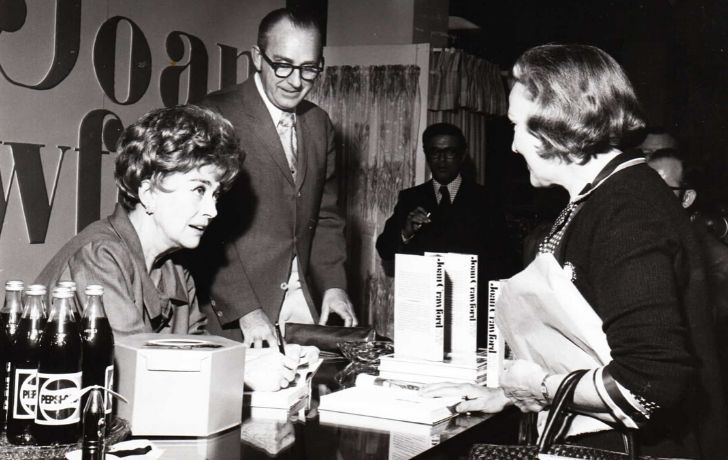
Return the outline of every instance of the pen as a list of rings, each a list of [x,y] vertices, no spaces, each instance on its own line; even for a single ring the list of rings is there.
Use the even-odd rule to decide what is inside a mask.
[[[276,337],[278,342],[278,348],[281,354],[285,355],[285,346],[284,348],[285,343],[280,331],[279,325],[276,321],[275,326]]]

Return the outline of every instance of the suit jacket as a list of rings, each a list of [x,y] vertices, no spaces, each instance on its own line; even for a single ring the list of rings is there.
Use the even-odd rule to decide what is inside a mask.
[[[298,145],[297,179],[294,183],[283,148],[270,114],[257,89],[253,77],[242,84],[208,95],[201,103],[217,110],[233,124],[245,156],[240,176],[220,202],[218,214],[198,251],[202,263],[196,266],[197,283],[207,289],[215,315],[222,325],[231,323],[259,307],[273,320],[277,318],[284,296],[292,259],[297,254],[302,287],[314,320],[319,317],[314,307],[323,292],[330,288],[346,289],[344,223],[337,202],[338,195],[335,170],[334,128],[326,112],[308,101],[303,101],[296,109],[296,129]]]
[[[437,252],[455,252],[477,254],[479,259],[480,286],[484,287],[489,279],[497,279],[509,274],[513,267],[505,261],[505,223],[502,214],[489,207],[485,188],[471,180],[463,178],[460,188],[446,216],[440,216],[437,211],[438,207],[432,180],[400,192],[393,214],[386,222],[383,232],[378,237],[376,246],[381,258],[385,260],[393,260],[395,253],[422,254],[426,251]],[[432,222],[423,226],[406,244],[402,241],[401,232],[409,212],[419,206],[430,212]]]

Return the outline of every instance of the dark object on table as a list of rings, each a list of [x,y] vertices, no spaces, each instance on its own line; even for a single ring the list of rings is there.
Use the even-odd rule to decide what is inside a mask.
[[[367,327],[354,327],[330,326],[310,324],[290,323],[286,323],[285,336],[287,343],[293,343],[301,345],[313,345],[324,351],[339,352],[338,342],[370,342],[376,339],[376,334],[373,328]]]
[[[621,453],[595,448],[563,444],[555,444],[555,440],[562,428],[568,412],[568,406],[572,400],[574,391],[581,377],[585,374],[586,370],[572,371],[561,383],[554,398],[543,433],[537,445],[510,445],[478,444],[474,445],[470,452],[469,460],[506,459],[538,460],[540,453],[560,456],[566,458],[586,458],[598,460],[638,460],[631,432],[624,430],[623,435],[627,453]],[[643,460],[654,459],[654,457],[638,457]]]
[[[46,446],[18,446],[8,443],[4,434],[0,439],[0,459],[25,460],[50,460],[54,459],[63,460],[66,453],[81,448],[81,443]],[[128,420],[116,417],[113,421],[106,434],[106,445],[109,446],[124,440],[131,434],[130,426]]]

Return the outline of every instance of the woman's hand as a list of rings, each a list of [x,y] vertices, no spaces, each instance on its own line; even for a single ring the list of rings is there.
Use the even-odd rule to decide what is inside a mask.
[[[301,346],[294,344],[285,345],[286,356],[280,353],[277,347],[261,348],[247,348],[244,375],[244,384],[254,390],[269,391],[277,391],[282,388],[286,388],[294,380],[299,363],[302,357],[314,354],[317,360],[319,351],[314,347],[306,347],[303,351]]]
[[[499,383],[504,392],[506,397],[512,401],[522,412],[537,412],[542,410],[549,403],[544,396],[541,387],[541,383],[548,374],[541,366],[532,362],[523,360],[515,360],[506,365],[505,371],[501,376]]]
[[[425,386],[419,393],[423,397],[460,397],[464,400],[455,406],[455,411],[459,413],[475,411],[479,411],[487,413],[496,413],[502,411],[510,402],[505,396],[503,392],[500,388],[490,388],[468,383],[438,383]]]

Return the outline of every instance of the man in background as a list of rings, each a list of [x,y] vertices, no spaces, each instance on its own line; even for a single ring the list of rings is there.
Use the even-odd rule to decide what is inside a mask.
[[[709,298],[716,323],[719,348],[718,352],[722,362],[724,378],[728,378],[728,247],[709,232],[703,220],[698,213],[694,211],[694,205],[699,195],[696,189],[700,182],[694,171],[687,171],[677,149],[667,148],[654,151],[648,156],[648,164],[658,173],[680,201],[684,209],[690,214],[696,233],[701,244],[706,265],[706,272],[709,291]]]
[[[463,173],[467,155],[467,145],[463,133],[457,126],[446,123],[438,123],[430,126],[423,133],[423,147],[427,163],[432,174],[432,179],[418,186],[400,191],[393,215],[386,221],[384,229],[377,239],[376,247],[381,258],[386,262],[392,261],[396,253],[419,254],[426,252],[453,252],[479,255],[479,304],[484,306],[487,281],[510,275],[513,268],[507,261],[504,215],[490,206],[485,188]],[[479,324],[479,331],[485,332],[485,328]]]
[[[275,323],[279,321],[281,329],[286,322],[326,324],[331,311],[342,317],[346,326],[357,325],[357,320],[346,292],[344,222],[337,204],[338,195],[335,173],[334,129],[327,114],[317,106],[304,100],[323,68],[322,37],[316,21],[305,12],[279,8],[265,16],[259,26],[257,44],[250,50],[255,74],[241,85],[209,95],[202,103],[217,109],[232,122],[246,154],[246,160],[238,180],[220,204],[219,219],[209,233],[200,252],[200,258],[207,262],[197,273],[208,284],[211,307],[209,329],[256,346],[276,343]],[[320,315],[316,306],[321,305]]]

